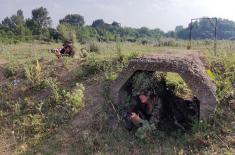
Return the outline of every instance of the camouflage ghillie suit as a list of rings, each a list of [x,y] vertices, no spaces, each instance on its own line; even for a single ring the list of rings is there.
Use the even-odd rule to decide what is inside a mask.
[[[154,107],[152,112],[151,117],[149,120],[149,123],[154,125],[156,127],[158,126],[161,119],[162,111],[162,99],[160,98],[158,98],[152,102],[154,102]]]
[[[145,125],[153,127],[156,129],[165,130],[172,130],[179,129],[183,131],[184,131],[191,128],[194,121],[199,119],[199,101],[195,98],[192,100],[185,100],[176,96],[169,96],[167,99],[158,97],[158,98],[152,100],[153,105],[153,109],[151,113],[149,115],[144,112],[147,109],[140,109],[138,105],[142,103],[138,103],[129,111],[129,115],[132,112],[138,113],[141,119],[140,123],[137,126],[133,124],[129,118],[128,119],[129,116],[126,117],[126,128],[129,130],[134,130],[144,126]]]
[[[199,120],[199,102],[196,97],[191,100],[186,100],[175,95],[174,91],[174,87],[168,87],[166,83],[166,75],[161,73],[155,74],[151,72],[140,72],[135,75],[131,80],[130,88],[131,90],[129,93],[131,98],[135,101],[131,100],[133,105],[124,117],[126,118],[127,126],[126,126],[128,130],[136,129],[141,127],[145,125],[165,130],[169,130],[182,129],[184,132],[186,129],[190,129],[195,120]],[[146,109],[142,107],[139,99],[138,98],[138,93],[141,90],[147,90],[151,92],[150,99],[151,104],[153,105],[153,108],[150,114],[145,113]],[[139,115],[141,119],[140,123],[137,125],[133,124],[129,117],[132,112],[133,112]]]
[[[148,123],[155,126],[156,127],[158,127],[159,123],[161,119],[162,109],[162,101],[161,99],[157,97],[153,97],[150,104],[152,104],[153,108],[150,114],[147,113],[147,107],[142,106],[140,102],[137,101],[137,103],[131,107],[126,117],[126,128],[129,130],[134,130],[138,128],[143,126],[144,124]],[[138,114],[141,119],[140,123],[137,125],[133,124],[130,119],[129,117],[132,112]]]

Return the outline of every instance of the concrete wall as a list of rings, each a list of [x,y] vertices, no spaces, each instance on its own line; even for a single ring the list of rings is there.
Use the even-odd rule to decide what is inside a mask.
[[[135,72],[141,70],[153,71],[172,72],[178,73],[184,80],[191,89],[193,94],[199,99],[200,103],[200,117],[203,119],[207,119],[212,112],[214,111],[216,103],[216,88],[213,82],[211,81],[209,76],[207,75],[204,67],[198,56],[190,54],[161,54],[151,54],[153,55],[148,55],[136,58],[130,61],[127,67],[120,73],[118,77],[111,85],[111,94],[116,104],[122,104],[121,96],[122,92],[121,92],[124,85]]]

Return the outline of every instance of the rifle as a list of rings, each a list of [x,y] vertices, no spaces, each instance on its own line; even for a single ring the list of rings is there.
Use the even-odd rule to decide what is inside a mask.
[[[61,58],[61,53],[59,52],[63,49],[59,48],[55,48],[57,49],[48,49],[49,54],[50,53],[54,53],[58,59]]]

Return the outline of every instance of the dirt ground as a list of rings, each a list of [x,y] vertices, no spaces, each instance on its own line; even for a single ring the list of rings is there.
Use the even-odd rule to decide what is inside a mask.
[[[7,61],[1,58],[0,59],[0,65],[6,64],[7,62]]]
[[[5,78],[3,74],[3,71],[2,66],[8,62],[4,59],[0,58],[0,81],[4,80]]]
[[[82,132],[86,132],[87,129],[91,128],[92,123],[93,124],[95,113],[101,109],[104,102],[104,99],[102,94],[103,90],[103,85],[104,83],[102,78],[98,77],[97,79],[92,79],[92,81],[85,81],[83,84],[85,88],[84,97],[85,102],[85,106],[74,118],[70,123],[70,124],[67,130],[60,130],[58,134],[63,139],[62,142],[62,147],[60,152],[57,152],[57,154],[62,155],[67,155],[69,151],[70,145],[72,145],[72,144],[74,140],[74,134]]]
[[[97,82],[91,85],[85,83],[84,85],[85,89],[85,97],[84,95],[85,102],[85,106],[81,112],[76,116],[72,122],[72,126],[76,128],[77,130],[81,130],[85,129],[89,125],[92,120],[92,119],[94,112],[98,110],[101,106],[104,101],[103,98],[102,93],[103,87],[102,89],[103,83],[102,81],[97,81]]]
[[[11,155],[12,154],[9,143],[4,137],[0,136],[0,155]]]
[[[0,81],[3,81],[5,78],[3,72],[3,70],[0,65]]]
[[[0,135],[0,155],[8,155],[12,154],[10,150],[11,150],[10,147],[9,143],[5,138]],[[2,65],[3,65],[7,63],[7,61],[3,59],[0,59],[0,81],[3,81],[5,78],[3,72],[3,70]]]

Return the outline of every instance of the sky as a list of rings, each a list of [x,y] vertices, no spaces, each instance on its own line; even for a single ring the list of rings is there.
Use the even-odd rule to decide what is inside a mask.
[[[115,21],[119,22],[123,26],[139,28],[143,26],[153,29],[154,28],[159,28],[165,31],[173,30],[178,25],[182,25],[186,27],[192,18],[205,17],[219,17],[235,21],[235,0],[0,0],[0,22],[6,17],[15,14],[18,9],[22,9],[26,18],[30,18],[32,9],[38,8],[42,6],[46,8],[49,12],[49,16],[53,19],[53,27],[57,26],[59,19],[63,19],[65,15],[70,14],[79,14],[83,16],[87,25],[91,25],[94,20],[99,19],[103,19],[106,23],[111,23]]]

